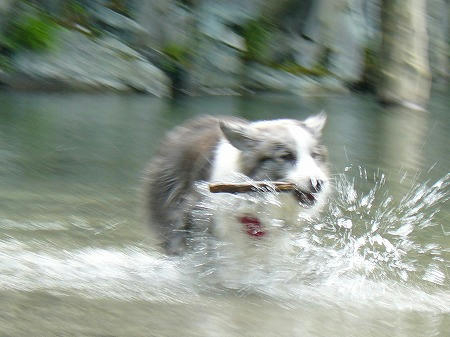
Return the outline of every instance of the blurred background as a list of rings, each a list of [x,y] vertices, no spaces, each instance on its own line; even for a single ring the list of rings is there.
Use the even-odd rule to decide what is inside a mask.
[[[0,0],[0,82],[6,87],[28,90],[136,91],[161,96],[215,94],[243,94],[258,91],[280,91],[303,95],[316,95],[331,92],[343,93],[353,89],[375,92],[381,101],[388,103],[410,103],[423,107],[428,99],[431,77],[435,86],[447,90],[448,77],[449,5],[448,0],[335,0],[282,0],[278,1],[260,0],[160,0]]]
[[[450,187],[448,62],[449,58],[449,0],[0,0],[0,336],[193,336],[274,336],[400,336],[404,337],[449,336],[450,327]],[[142,216],[143,171],[165,133],[187,119],[203,114],[240,116],[250,120],[284,118],[303,119],[324,109],[328,117],[322,140],[328,146],[333,194],[318,221],[301,227],[291,238],[296,256],[277,256],[272,266],[259,265],[237,272],[243,279],[235,280],[221,273],[221,266],[234,263],[201,245],[179,259],[162,255]]]

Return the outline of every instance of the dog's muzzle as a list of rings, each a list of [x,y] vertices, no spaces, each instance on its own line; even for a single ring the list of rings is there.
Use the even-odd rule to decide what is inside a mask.
[[[302,190],[298,189],[292,192],[294,196],[299,203],[304,207],[309,208],[314,206],[317,201],[317,194],[315,193],[306,192]]]
[[[311,178],[309,182],[309,189],[308,191],[302,188],[298,187],[293,193],[294,196],[299,203],[304,207],[309,208],[314,206],[317,201],[318,197],[318,193],[323,189],[324,185],[324,181],[319,179]]]

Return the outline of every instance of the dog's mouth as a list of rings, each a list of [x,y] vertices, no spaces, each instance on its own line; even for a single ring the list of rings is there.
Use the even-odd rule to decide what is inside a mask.
[[[306,208],[310,208],[314,206],[317,201],[317,197],[316,194],[315,194],[308,192],[303,191],[299,189],[293,190],[293,194],[296,199],[302,206]]]

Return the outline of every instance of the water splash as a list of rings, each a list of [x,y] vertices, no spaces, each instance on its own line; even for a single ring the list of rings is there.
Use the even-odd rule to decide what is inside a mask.
[[[322,238],[322,248],[332,248],[342,262],[341,271],[361,274],[372,279],[389,279],[397,281],[406,281],[412,278],[415,283],[421,279],[443,286],[447,277],[445,273],[449,259],[448,252],[442,242],[433,242],[436,238],[444,236],[439,223],[434,219],[449,199],[450,174],[445,176],[433,183],[427,182],[412,185],[404,195],[396,198],[390,190],[393,185],[388,183],[386,175],[378,170],[370,174],[363,167],[356,167],[357,175],[351,169],[336,177],[335,182],[336,191],[320,224],[312,224],[312,236]],[[431,273],[427,270],[433,265],[434,274],[440,277],[424,277]]]
[[[221,267],[230,260],[219,253],[225,243],[214,240],[204,231],[194,238],[196,245],[192,253],[178,259],[168,258],[152,250],[146,250],[139,244],[120,247],[89,248],[60,250],[33,243],[33,247],[12,237],[0,239],[0,289],[31,290],[45,290],[51,292],[86,296],[171,302],[189,302],[206,292],[220,294],[235,289],[239,295],[254,292],[291,306],[308,300],[323,304],[332,303],[355,303],[365,305],[369,303],[390,308],[450,312],[450,294],[448,264],[450,260],[448,244],[448,215],[439,216],[439,212],[446,211],[445,205],[449,198],[450,174],[433,182],[411,183],[403,176],[396,187],[381,170],[370,172],[362,167],[350,167],[334,178],[334,192],[327,207],[319,218],[307,220],[299,230],[291,231],[275,218],[273,225],[288,232],[293,254],[286,256],[275,256],[270,267],[256,261],[249,269],[235,264],[236,273],[241,276],[238,283],[232,281],[232,275],[221,274]],[[216,207],[233,209],[234,202],[216,204],[207,198],[194,210],[198,225],[206,225]],[[267,205],[280,205],[276,193],[235,195],[239,200]],[[26,230],[65,230],[59,223],[41,223],[31,226]],[[0,227],[6,230],[25,230],[19,222],[3,221]],[[80,225],[79,231],[89,231]],[[204,185],[202,193],[208,194]]]
[[[54,294],[67,295],[75,294],[94,298],[103,297],[128,300],[137,299],[159,302],[173,303],[186,301],[194,296],[193,287],[183,275],[177,261],[161,255],[154,251],[146,251],[136,247],[127,247],[123,249],[112,248],[107,249],[97,248],[90,248],[62,251],[57,250],[37,251],[30,251],[26,245],[16,240],[0,241],[0,290],[14,290],[27,291],[44,290]]]
[[[435,182],[411,183],[403,176],[394,194],[395,181],[390,181],[380,169],[370,173],[365,167],[347,167],[344,172],[334,177],[335,191],[330,199],[328,207],[319,218],[310,219],[298,230],[290,232],[290,243],[294,248],[295,254],[274,258],[278,261],[269,267],[269,272],[259,265],[243,267],[240,274],[246,274],[240,279],[241,285],[225,280],[227,286],[240,289],[257,288],[265,292],[269,289],[279,288],[279,282],[288,283],[291,289],[298,283],[304,286],[334,285],[338,287],[351,283],[349,279],[371,282],[380,282],[384,285],[393,284],[427,290],[434,287],[445,291],[449,290],[448,262],[450,257],[446,236],[449,235],[442,229],[449,224],[439,222],[436,215],[444,209],[449,197],[450,173]],[[279,201],[275,194],[259,193],[251,195],[238,195],[234,197],[246,201],[268,205],[278,205]],[[207,198],[199,211],[198,218],[209,216],[219,207],[233,210],[234,201],[215,203]],[[207,254],[206,245],[196,252],[203,260]],[[226,260],[227,256],[213,257],[225,264],[235,262]],[[273,223],[278,226],[279,219],[273,219]],[[214,270],[208,269],[208,275],[214,274]],[[450,309],[450,300],[446,306]]]

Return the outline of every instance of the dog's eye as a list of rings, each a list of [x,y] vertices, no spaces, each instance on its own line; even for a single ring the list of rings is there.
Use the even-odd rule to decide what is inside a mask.
[[[270,157],[263,157],[259,159],[259,164],[262,165],[274,159]]]
[[[314,159],[319,160],[323,160],[326,156],[326,149],[322,147],[317,147],[317,148],[311,151],[311,155]]]
[[[312,150],[311,155],[314,159],[317,159],[321,157],[321,154],[317,151],[313,151]]]
[[[290,152],[288,152],[280,156],[281,159],[285,161],[293,162],[296,161],[296,158],[294,154]]]

